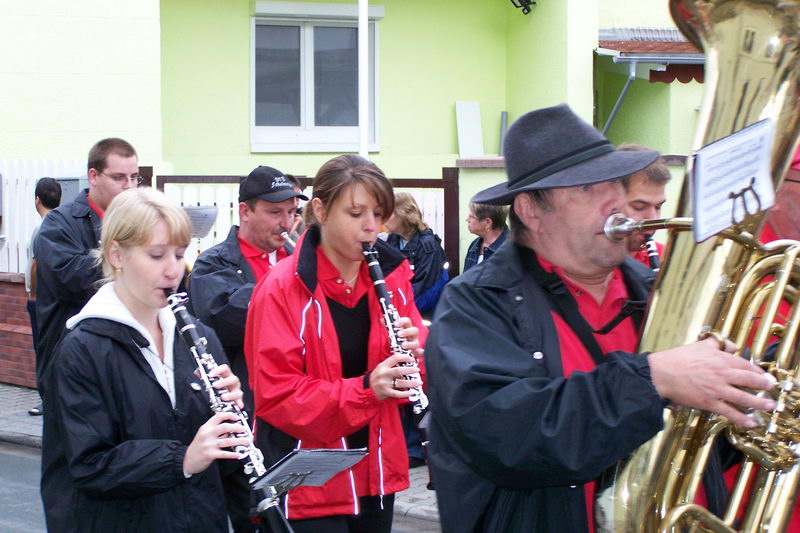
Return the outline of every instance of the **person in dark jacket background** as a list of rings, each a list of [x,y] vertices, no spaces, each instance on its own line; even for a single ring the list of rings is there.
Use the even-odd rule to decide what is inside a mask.
[[[36,260],[33,247],[40,228],[38,223],[32,233],[29,241],[27,257],[28,263],[25,274],[26,289],[28,293],[27,308],[30,318],[32,337],[33,341],[34,353],[38,354],[37,342],[38,332],[36,305]],[[51,211],[60,205],[61,197],[61,187],[58,181],[52,178],[45,177],[38,180],[35,189],[35,207],[37,212],[42,219]],[[29,415],[37,416],[43,413],[41,398],[39,403],[28,411]]]
[[[466,220],[469,231],[478,236],[469,245],[465,259],[463,272],[476,265],[490,258],[494,252],[498,250],[506,240],[509,231],[506,222],[508,214],[508,207],[470,202],[469,207],[469,213]]]
[[[445,285],[449,278],[447,270],[447,259],[439,238],[422,219],[422,214],[413,196],[408,193],[395,193],[395,209],[392,215],[384,224],[390,232],[386,242],[400,250],[409,261],[414,272],[412,281],[415,303],[419,311],[424,314],[433,310]]]
[[[292,253],[293,248],[281,234],[290,231],[294,224],[299,199],[308,200],[300,191],[296,180],[271,167],[258,166],[239,185],[239,226],[232,226],[226,240],[206,250],[197,258],[191,273],[189,286],[191,307],[198,318],[213,328],[220,339],[233,371],[241,379],[246,411],[253,417],[253,395],[248,383],[248,375],[243,350],[247,311],[254,287],[278,261]],[[238,533],[255,530],[249,515],[250,506],[249,486],[236,471],[223,477],[226,498],[234,530]]]
[[[415,305],[423,316],[430,317],[449,277],[447,269],[447,259],[440,240],[422,219],[422,214],[413,196],[408,193],[395,193],[395,207],[391,217],[386,221],[385,226],[391,233],[387,236],[387,243],[398,249],[408,260],[414,273],[411,283],[413,288]],[[410,405],[402,405],[401,416],[409,457],[410,466],[414,468],[425,464],[425,455],[418,430],[415,425]]]
[[[239,226],[232,226],[226,240],[210,248],[199,255],[192,269],[189,286],[191,306],[197,317],[213,328],[222,342],[234,373],[240,378],[245,395],[245,408],[252,413],[253,403],[243,351],[245,325],[248,307],[254,287],[278,261],[290,255],[294,250],[282,234],[291,230],[294,224],[299,199],[308,200],[300,191],[295,180],[288,178],[279,170],[266,166],[258,166],[239,185]]]
[[[37,342],[37,386],[41,394],[45,393],[48,367],[55,347],[66,333],[66,320],[78,312],[95,291],[95,283],[101,278],[101,272],[90,252],[98,246],[103,214],[115,196],[141,182],[136,151],[128,142],[118,138],[108,138],[97,142],[91,149],[88,156],[88,174],[89,188],[79,193],[75,200],[53,210],[43,219],[34,247],[34,255],[37,259],[36,283],[37,287],[37,315],[39,328]]]
[[[42,460],[42,493],[48,532],[209,532],[227,533],[228,523],[217,460],[239,460],[239,454],[226,449],[251,443],[247,437],[233,437],[242,427],[233,413],[212,413],[206,393],[198,384],[195,361],[176,330],[176,319],[166,303],[165,291],[175,291],[184,273],[183,254],[190,238],[189,219],[183,210],[157,191],[148,188],[125,191],[111,203],[102,229],[102,271],[109,280],[66,325],[71,330],[60,344],[51,365],[53,378],[46,391]],[[220,398],[242,405],[238,378],[230,372],[214,332],[198,323],[199,333],[209,340],[208,349],[220,366],[209,373],[221,377],[214,386],[229,388]]]
[[[563,104],[526,113],[509,128],[504,147],[508,181],[480,192],[472,201],[511,206],[511,237],[492,257],[448,284],[437,308],[426,349],[431,409],[429,460],[436,489],[443,532],[547,532],[586,533],[593,530],[594,482],[600,474],[657,433],[662,427],[662,407],[667,403],[701,408],[730,418],[735,423],[752,428],[756,421],[730,404],[756,409],[772,409],[775,403],[736,388],[770,389],[771,382],[761,369],[742,358],[729,356],[735,349],[728,341],[723,352],[714,338],[659,352],[634,354],[638,340],[637,317],[621,313],[625,302],[646,297],[648,269],[626,256],[625,241],[613,242],[602,233],[605,219],[622,208],[625,193],[618,179],[647,167],[658,156],[657,152],[620,152]]]

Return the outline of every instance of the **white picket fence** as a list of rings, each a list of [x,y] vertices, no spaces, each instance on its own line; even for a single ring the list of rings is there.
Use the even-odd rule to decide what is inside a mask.
[[[204,183],[200,184],[180,183],[165,183],[164,190],[166,195],[181,205],[186,206],[207,206],[214,205],[219,209],[216,221],[208,235],[200,239],[193,239],[186,253],[187,262],[192,265],[196,257],[204,250],[225,239],[231,226],[239,224],[238,207],[238,184],[232,183]],[[427,189],[395,188],[395,192],[409,192],[414,196],[422,211],[424,220],[428,223],[435,233],[444,240],[444,212],[443,189]],[[309,198],[311,191],[306,191]]]
[[[5,245],[0,249],[0,272],[24,273],[27,266],[27,248],[31,232],[40,220],[34,206],[36,181],[42,177],[69,177],[86,176],[86,159],[54,160],[0,160],[0,185],[2,189],[2,224],[0,234],[6,237]],[[199,253],[225,239],[231,226],[239,223],[238,210],[238,183],[206,183],[200,184],[166,183],[164,187],[165,194],[181,205],[215,205],[218,209],[217,219],[208,235],[201,239],[193,239],[185,256],[191,265]],[[414,196],[422,211],[423,218],[444,241],[444,212],[443,189],[425,189],[396,187],[395,192],[409,192]],[[62,203],[71,202],[73,198],[62,197]]]
[[[2,190],[2,223],[0,231],[6,238],[5,244],[0,251],[0,272],[24,273],[27,266],[27,248],[31,233],[40,220],[34,205],[36,183],[40,177],[77,177],[86,175],[86,163],[85,159],[40,160],[0,159],[0,186]],[[72,201],[72,198],[62,198],[63,203]]]

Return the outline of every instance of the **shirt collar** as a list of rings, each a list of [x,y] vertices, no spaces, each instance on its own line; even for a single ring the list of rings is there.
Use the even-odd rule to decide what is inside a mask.
[[[91,199],[91,198],[88,192],[87,193],[87,201],[88,205],[98,216],[101,220],[103,219],[104,215],[104,210],[99,208]]]
[[[316,247],[317,263],[317,276],[320,281],[335,280],[340,278],[340,272],[327,256],[321,246]],[[367,267],[366,262],[362,260],[359,272],[359,276]]]
[[[607,285],[603,300],[604,305],[621,299],[627,301],[628,293],[621,270],[618,266],[612,271],[612,276]],[[543,269],[548,272],[552,272],[558,275],[563,281],[572,294],[582,295],[587,291],[571,281],[564,273],[563,269],[552,264],[539,254],[537,254],[537,258]]]
[[[260,257],[265,254],[269,253],[259,249],[254,246],[240,236],[237,236],[240,245],[240,249],[243,256],[247,258]]]

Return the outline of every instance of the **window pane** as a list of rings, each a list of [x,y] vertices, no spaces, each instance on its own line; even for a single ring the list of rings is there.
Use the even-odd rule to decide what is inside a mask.
[[[301,122],[300,59],[300,26],[256,25],[255,74],[256,78],[255,89],[256,96],[255,109],[255,125],[260,126],[299,126]]]
[[[358,126],[358,89],[357,28],[315,26],[314,31],[314,76],[315,126]]]

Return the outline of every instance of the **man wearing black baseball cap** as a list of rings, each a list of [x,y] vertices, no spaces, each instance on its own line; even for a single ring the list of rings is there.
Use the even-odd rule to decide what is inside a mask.
[[[432,409],[429,458],[436,487],[443,533],[468,531],[589,532],[597,477],[657,433],[662,427],[662,409],[668,402],[721,413],[740,425],[754,426],[753,419],[725,402],[756,409],[772,409],[772,402],[736,388],[768,389],[770,381],[761,370],[743,359],[729,356],[734,347],[728,343],[724,352],[713,338],[658,353],[636,353],[641,318],[652,278],[652,271],[627,256],[625,243],[607,240],[602,229],[606,218],[623,207],[624,192],[619,179],[648,167],[659,155],[655,151],[620,152],[594,128],[580,119],[565,104],[526,113],[509,128],[504,147],[508,181],[477,193],[472,202],[510,206],[511,237],[491,257],[449,283],[440,299],[426,346],[426,366]],[[724,486],[717,482],[704,488],[709,505],[720,502]]]
[[[253,395],[249,385],[248,374],[243,351],[245,325],[248,307],[254,287],[276,263],[293,252],[293,248],[282,234],[290,231],[294,222],[299,199],[308,200],[302,193],[296,180],[269,166],[258,166],[239,185],[239,226],[232,225],[226,240],[204,251],[197,259],[192,270],[189,284],[190,300],[195,315],[214,329],[223,345],[233,372],[241,379],[246,411],[253,414]],[[248,517],[249,509],[248,487],[238,485],[241,476],[232,475],[223,479],[230,515],[236,533],[255,531]]]

